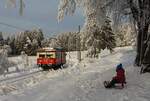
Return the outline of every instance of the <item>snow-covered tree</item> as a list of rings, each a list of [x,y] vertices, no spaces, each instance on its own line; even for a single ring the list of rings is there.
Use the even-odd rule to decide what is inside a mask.
[[[4,43],[4,40],[2,32],[0,32],[0,45],[1,47]]]
[[[117,41],[116,45],[119,46],[124,46],[135,45],[136,34],[135,33],[133,29],[134,28],[132,28],[130,23],[125,23],[119,26],[117,31],[116,32],[116,41]]]
[[[36,39],[40,48],[41,46],[42,48],[41,43],[44,38],[44,35],[42,29],[36,29],[37,34],[36,35]]]
[[[43,40],[42,45],[44,47],[61,47],[67,51],[73,51],[77,50],[77,46],[76,39],[77,41],[77,36],[76,32],[63,32],[65,33],[60,33],[55,37],[51,37],[48,39]]]
[[[25,40],[26,38],[25,43],[23,46],[24,46],[24,51],[29,55],[35,55],[37,50],[37,49],[41,47],[41,43],[44,38],[43,33],[41,29],[34,29],[36,30],[29,31],[25,31],[23,35],[24,37],[25,35]]]
[[[57,36],[57,44],[61,47],[62,47],[66,50],[68,50],[68,45],[69,47],[68,42],[69,36],[65,33],[61,33],[61,34]]]
[[[57,40],[56,44],[57,42],[57,46],[61,47],[68,51],[72,51],[77,50],[76,47],[77,49],[76,44],[76,32],[67,32],[59,34],[56,38]]]
[[[109,4],[109,0],[60,0],[60,2],[58,14],[58,19],[61,20],[62,20],[65,14],[67,15],[71,15],[75,13],[76,7],[80,7],[84,9],[83,10],[85,18],[85,23],[83,28],[82,29],[83,32],[80,33],[81,37],[81,41],[82,49],[89,49],[89,53],[87,53],[91,55],[98,56],[95,54],[98,54],[102,48],[102,43],[106,43],[103,41],[102,42],[102,37],[100,33],[100,30],[102,26],[104,27],[103,25],[107,23],[105,22],[107,18],[106,8],[105,6],[108,2]],[[108,46],[111,51],[110,45],[105,45]],[[100,36],[93,35],[96,34]],[[112,47],[114,47],[113,45]],[[93,51],[95,52],[92,52]]]
[[[15,55],[16,54],[16,50],[15,41],[16,40],[14,34],[13,37],[12,35],[8,41],[8,45],[10,46],[11,50],[12,50],[10,54]]]
[[[41,45],[43,47],[48,47],[50,42],[49,38],[44,38],[46,39],[42,40]]]
[[[102,47],[104,47],[101,49],[105,49],[106,48],[110,50],[111,53],[112,51],[114,50],[112,49],[116,47],[116,43],[115,34],[114,34],[112,29],[111,26],[110,22],[111,22],[108,17],[105,21],[104,25],[102,25],[101,30],[102,43]]]
[[[8,51],[8,50],[4,48],[2,49],[0,49],[0,58],[1,56],[0,61],[0,74],[4,74],[4,72],[8,69],[10,64],[8,58],[8,53],[7,55]]]
[[[41,43],[44,38],[44,36],[42,30],[38,29],[29,31],[21,32],[15,36],[10,37],[10,39],[8,41],[8,46],[9,44],[12,50],[12,54],[15,55],[21,54],[22,51],[24,51],[29,55],[35,55],[37,50],[37,49],[41,47]]]
[[[16,38],[16,49],[18,50],[18,54],[20,54],[23,50],[24,52],[24,45],[25,45],[27,40],[26,37],[22,31]]]
[[[133,16],[134,23],[137,29],[137,53],[135,63],[137,66],[141,66],[145,69],[142,69],[142,71],[150,71],[150,34],[149,36],[148,31],[150,23],[150,0],[117,0],[117,6],[115,3],[114,6],[112,8],[116,8],[116,10],[115,11],[118,12],[116,15],[120,15],[122,14],[126,15],[131,14],[132,18]],[[121,11],[126,11],[125,13]],[[114,10],[112,9],[113,11],[114,13]],[[118,18],[120,18],[119,16]]]
[[[85,18],[85,24],[84,28],[86,29],[88,28],[92,28],[89,26],[93,26],[93,24],[97,24],[95,25],[100,26],[103,24],[105,17],[106,19],[106,14],[105,7],[102,5],[106,5],[105,4],[107,0],[60,0],[60,2],[58,10],[58,20],[60,21],[64,18],[65,14],[68,15],[73,15],[77,7],[81,7],[83,10]]]
[[[16,3],[18,2],[19,6],[19,14],[22,15],[23,15],[23,10],[25,7],[25,5],[24,0],[6,0],[7,4],[7,7],[16,7]]]
[[[5,40],[3,38],[2,32],[0,32],[0,41],[1,41]]]
[[[68,51],[74,51],[79,49],[76,49],[81,46],[79,46],[77,47],[77,41],[81,41],[78,39],[78,36],[76,32],[69,32],[69,33],[68,37],[69,35],[68,41],[67,48],[68,46]]]
[[[150,54],[149,56],[150,52],[150,48],[149,45],[150,37],[149,39],[150,35],[149,37],[148,32],[150,21],[150,1],[148,0],[139,0],[136,2],[135,2],[131,0],[127,0],[131,9],[133,16],[134,20],[136,21],[138,30],[137,43],[137,51],[136,64],[139,65],[143,64],[143,65],[147,66],[147,64],[150,64]],[[148,68],[150,68],[149,65]]]
[[[80,33],[82,37],[81,43],[82,47],[82,49],[88,49],[88,53],[87,55],[91,57],[97,57],[98,55],[101,51],[102,50],[106,48],[110,50],[112,52],[114,47],[116,46],[115,36],[112,30],[110,22],[112,22],[108,19],[109,18],[105,19],[104,24],[100,27],[95,25],[91,26],[92,28],[93,29],[89,31],[89,30]]]

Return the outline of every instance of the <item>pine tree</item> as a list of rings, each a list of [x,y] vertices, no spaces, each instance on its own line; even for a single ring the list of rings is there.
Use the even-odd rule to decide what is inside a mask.
[[[3,36],[1,31],[0,33],[0,46],[4,45],[4,41]]]
[[[103,50],[102,46],[103,40],[102,42],[102,37],[100,29],[95,23],[93,26],[90,26],[93,28],[93,32],[92,33],[90,32],[89,31],[87,35],[89,35],[89,36],[85,36],[85,39],[83,40],[87,41],[85,43],[87,47],[88,51],[88,52],[87,56],[90,57],[94,57],[94,58],[98,57],[98,55],[101,51],[102,48]]]
[[[105,21],[105,23],[101,28],[102,41],[103,41],[102,45],[102,49],[105,49],[107,47],[110,51],[111,52],[114,50],[112,49],[116,47],[116,45],[115,34],[113,33],[110,22],[111,22],[108,17]]]
[[[6,44],[9,45],[10,39],[9,35],[6,40]]]
[[[99,26],[94,25],[92,26],[94,30],[93,33],[88,34],[86,35],[90,35],[88,37],[86,36],[84,40],[86,41],[86,44],[88,48],[88,52],[87,56],[92,57],[98,57],[98,54],[102,51],[100,50],[104,50],[106,47],[109,51],[110,49],[111,54],[113,52],[113,48],[115,48],[116,44],[115,35],[112,30],[109,18],[108,17],[105,21],[104,26],[103,24],[101,28],[97,27]]]
[[[12,51],[11,52],[12,55],[15,55],[16,54],[16,50],[15,41],[16,41],[15,36],[11,36],[9,41],[8,42],[9,47],[10,46]]]
[[[41,43],[44,38],[44,35],[42,29],[37,29],[37,35],[36,39],[38,43],[38,45],[40,48],[41,46],[42,48]]]

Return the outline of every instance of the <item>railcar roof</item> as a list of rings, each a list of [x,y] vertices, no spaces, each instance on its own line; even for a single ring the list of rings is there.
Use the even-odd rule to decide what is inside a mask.
[[[60,47],[56,48],[47,47],[39,49],[38,50],[37,52],[41,52],[50,51],[64,51],[64,49]]]

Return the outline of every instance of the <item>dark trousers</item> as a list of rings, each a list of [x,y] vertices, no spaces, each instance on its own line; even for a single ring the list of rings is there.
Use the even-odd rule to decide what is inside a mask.
[[[112,79],[108,85],[107,84],[106,88],[110,88],[114,87],[116,83],[117,83],[119,82],[115,79]]]

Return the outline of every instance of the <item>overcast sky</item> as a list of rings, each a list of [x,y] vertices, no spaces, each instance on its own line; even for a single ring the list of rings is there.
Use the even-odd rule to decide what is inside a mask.
[[[59,0],[24,0],[26,5],[25,6],[23,17],[19,15],[18,7],[16,8],[6,8],[6,0],[0,0],[1,1],[0,6],[0,31],[5,32],[10,32],[15,33],[13,32],[21,31],[26,29],[30,29],[38,27],[38,28],[42,28],[43,32],[48,36],[61,32],[72,31],[77,31],[78,29],[78,25],[80,25],[82,26],[84,22],[84,18],[81,10],[76,10],[76,14],[75,12],[74,16],[67,16],[62,22],[58,23],[57,20],[57,10],[59,2]],[[18,27],[18,29],[7,26],[7,24],[16,27]]]

